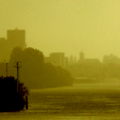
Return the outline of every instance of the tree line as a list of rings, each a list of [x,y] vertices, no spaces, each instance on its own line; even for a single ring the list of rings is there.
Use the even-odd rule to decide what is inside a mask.
[[[39,88],[56,87],[68,86],[72,85],[73,81],[73,78],[70,73],[66,70],[58,66],[57,67],[52,65],[51,63],[45,63],[44,60],[44,56],[42,52],[36,49],[30,47],[23,50],[19,47],[17,47],[12,51],[9,62],[8,63],[8,75],[11,76],[15,76],[16,78],[16,70],[14,66],[16,65],[15,61],[20,61],[19,65],[21,66],[20,71],[19,69],[20,75],[20,81],[24,82],[27,87],[30,88]],[[3,63],[0,63],[0,70],[1,68],[0,76],[5,76],[6,74],[6,65],[3,61]]]

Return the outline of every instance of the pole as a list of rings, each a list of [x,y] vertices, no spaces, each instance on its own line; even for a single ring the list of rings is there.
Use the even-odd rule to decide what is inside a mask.
[[[19,72],[18,61],[17,63],[17,67],[16,65],[17,69],[17,91],[18,93],[18,89],[19,77]]]
[[[22,66],[19,66],[19,63],[21,62],[16,62],[16,66],[15,66],[17,69],[17,91],[18,93],[18,89],[19,79],[19,68]]]
[[[6,61],[6,77],[8,77],[8,63]]]

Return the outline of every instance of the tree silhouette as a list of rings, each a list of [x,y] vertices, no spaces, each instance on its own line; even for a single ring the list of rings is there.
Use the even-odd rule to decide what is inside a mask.
[[[23,50],[19,47],[16,47],[13,51],[11,55],[11,58],[8,64],[9,66],[9,75],[17,76],[16,75],[16,71],[14,67],[13,69],[13,65],[15,65],[15,61],[21,61],[21,64],[22,68],[20,70],[20,80],[25,83],[25,85],[29,87],[30,88],[39,88],[54,87],[65,86],[72,85],[73,79],[68,71],[65,70],[61,68],[53,66],[52,64],[48,63],[44,63],[44,56],[42,52],[36,49],[30,48],[26,48],[28,49]]]

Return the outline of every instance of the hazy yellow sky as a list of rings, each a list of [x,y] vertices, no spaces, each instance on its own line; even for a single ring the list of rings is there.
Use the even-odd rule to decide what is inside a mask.
[[[18,26],[18,29],[26,29],[26,41],[28,46],[36,48],[40,50],[47,56],[52,52],[65,52],[66,56],[75,55],[78,59],[81,48],[84,53],[86,58],[97,58],[101,59],[104,54],[108,54],[112,53],[120,57],[120,0],[0,0],[0,37],[6,37],[6,33],[7,29],[14,29]]]

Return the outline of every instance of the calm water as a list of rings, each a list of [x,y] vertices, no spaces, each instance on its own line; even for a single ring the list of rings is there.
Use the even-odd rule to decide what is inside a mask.
[[[71,87],[57,88],[39,90],[41,89],[35,89],[30,91],[29,102],[29,109],[27,110],[22,111],[18,112],[8,112],[0,113],[0,120],[50,120],[107,120],[105,119],[111,120],[115,120],[120,119],[120,83],[117,81],[113,82],[113,80],[111,83],[105,82],[107,83],[102,83],[96,84],[98,83],[91,84],[93,83],[87,84],[75,84]]]

